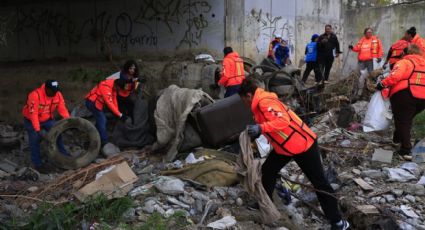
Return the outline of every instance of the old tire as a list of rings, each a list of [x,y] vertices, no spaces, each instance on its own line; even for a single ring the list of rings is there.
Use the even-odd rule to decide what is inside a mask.
[[[75,117],[75,118],[64,119],[58,122],[53,126],[49,132],[48,137],[48,155],[51,160],[58,166],[65,169],[75,169],[80,168],[86,166],[96,159],[99,153],[101,145],[99,133],[93,124],[87,120],[82,118]],[[61,153],[58,149],[56,142],[59,135],[69,129],[77,129],[80,131],[88,134],[90,142],[88,149],[84,153],[77,157],[73,157],[67,156]]]

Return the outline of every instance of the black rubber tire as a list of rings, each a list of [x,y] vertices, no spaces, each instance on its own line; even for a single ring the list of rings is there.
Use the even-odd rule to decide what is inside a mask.
[[[57,122],[51,129],[48,134],[48,155],[51,160],[59,167],[66,169],[75,169],[83,167],[88,165],[95,160],[99,153],[101,146],[100,136],[97,130],[93,124],[89,121],[85,119],[77,117],[73,117],[75,118],[64,119]],[[58,149],[57,144],[57,137],[64,132],[69,129],[77,129],[88,134],[90,142],[88,149],[81,155],[77,157],[71,157],[63,155]]]

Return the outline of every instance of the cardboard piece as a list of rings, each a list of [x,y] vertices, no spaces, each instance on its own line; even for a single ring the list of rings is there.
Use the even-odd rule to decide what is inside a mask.
[[[373,187],[362,179],[360,178],[354,178],[353,180],[364,190],[369,191],[374,190]]]
[[[371,205],[360,205],[356,207],[359,211],[365,214],[378,214],[380,213],[378,209],[375,206]]]
[[[83,201],[88,197],[94,194],[98,193],[102,193],[106,195],[109,199],[113,198],[122,197],[126,195],[133,187],[133,183],[137,181],[138,177],[134,173],[127,163],[128,162],[122,162],[122,163],[112,166],[112,168],[109,168],[98,173],[94,181],[86,185],[76,192],[74,194],[78,200]]]
[[[380,149],[375,149],[375,150],[372,157],[372,161],[386,163],[390,164],[392,162],[393,152],[393,151],[386,150],[379,148]]]

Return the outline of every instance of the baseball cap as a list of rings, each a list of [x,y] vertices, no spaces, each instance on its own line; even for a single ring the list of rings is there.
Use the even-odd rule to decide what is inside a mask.
[[[54,80],[47,80],[45,83],[45,87],[52,90],[54,92],[56,92],[60,90],[59,87],[58,81]]]

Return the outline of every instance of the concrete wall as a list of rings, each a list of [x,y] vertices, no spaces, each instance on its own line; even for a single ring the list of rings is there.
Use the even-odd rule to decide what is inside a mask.
[[[364,28],[369,27],[374,28],[375,34],[382,40],[384,51],[384,58],[386,55],[388,50],[392,44],[403,36],[404,32],[412,26],[416,27],[419,35],[425,36],[425,2],[420,3],[403,5],[396,5],[388,7],[346,10],[344,13],[344,38],[347,47],[351,43],[356,44],[358,40],[362,37]],[[357,65],[357,53],[350,52],[347,56],[347,61],[344,63],[343,74],[347,74],[352,70],[356,69]]]
[[[16,60],[39,59],[57,57],[81,56],[94,57],[109,53],[122,56],[134,56],[148,53],[153,54],[160,53],[172,55],[176,52],[210,48],[213,52],[221,50],[224,45],[224,1],[206,0],[103,0],[82,1],[78,0],[58,3],[54,1],[32,4],[26,4],[0,8],[0,60]]]
[[[291,53],[291,58],[294,63],[298,65],[298,61],[304,57],[305,46],[310,40],[311,36],[315,33],[320,34],[324,32],[324,27],[327,23],[333,25],[338,36],[342,36],[342,26],[340,21],[341,15],[341,1],[337,0],[288,0],[284,1],[276,0],[265,0],[261,1],[253,0],[246,0],[245,5],[245,38],[245,42],[243,54],[249,57],[253,57],[258,63],[266,54],[268,49],[268,45],[274,34],[281,34],[285,40],[289,40],[289,46]],[[339,64],[337,63],[334,69],[338,69]]]

